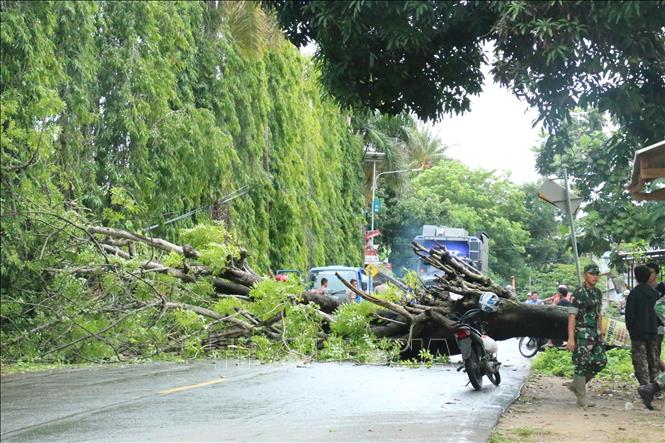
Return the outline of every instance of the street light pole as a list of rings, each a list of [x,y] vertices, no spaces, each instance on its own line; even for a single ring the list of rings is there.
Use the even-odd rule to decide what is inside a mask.
[[[376,178],[377,180],[376,171],[376,162],[373,162],[372,186],[371,203],[370,207],[371,217],[371,226],[370,230],[373,231],[374,229],[374,222],[375,218],[374,211],[374,202],[376,190]],[[372,247],[374,246],[373,237],[370,239]]]
[[[376,196],[376,185],[378,178],[382,175],[392,174],[399,173],[415,171],[421,171],[423,168],[409,169],[404,169],[392,171],[386,171],[376,174],[376,162],[373,162],[372,179],[372,196],[370,209],[371,213],[371,225],[370,230],[374,232],[375,222],[375,207],[374,203]],[[373,279],[370,273],[368,280],[369,280],[368,291],[371,293],[373,289]],[[370,244],[372,249],[374,249],[374,239],[373,235],[370,239]]]
[[[372,184],[372,188],[371,211],[371,226],[370,230],[373,231],[375,226],[374,205],[375,198],[376,192],[376,186],[378,178],[383,175],[400,173],[409,172],[422,171],[424,168],[407,169],[403,169],[391,171],[386,171],[376,174],[376,163],[373,164]],[[374,246],[373,237],[369,240],[371,240],[371,245]]]

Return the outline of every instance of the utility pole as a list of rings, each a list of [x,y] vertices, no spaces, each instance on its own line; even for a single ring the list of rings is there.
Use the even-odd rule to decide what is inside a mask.
[[[571,209],[571,205],[569,185],[567,170],[564,168],[563,172],[564,178],[565,194],[566,212],[568,216],[570,228],[570,235],[574,256],[575,261],[578,284],[580,287],[582,284],[579,262],[579,258],[576,240],[575,229],[573,214]]]

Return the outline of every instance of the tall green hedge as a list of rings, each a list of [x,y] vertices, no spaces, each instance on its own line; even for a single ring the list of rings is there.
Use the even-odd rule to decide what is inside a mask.
[[[315,67],[285,40],[252,57],[242,56],[218,9],[203,2],[52,2],[2,2],[1,122],[2,138],[2,227],[3,289],[8,290],[13,275],[21,274],[39,252],[45,238],[30,237],[29,211],[76,212],[103,224],[139,230],[197,208],[209,208],[187,219],[152,232],[176,241],[177,229],[210,216],[225,220],[251,254],[250,263],[261,272],[278,267],[304,268],[337,262],[360,263],[362,251],[362,145],[339,106],[322,92]],[[247,184],[249,193],[226,204],[219,203],[224,196]]]

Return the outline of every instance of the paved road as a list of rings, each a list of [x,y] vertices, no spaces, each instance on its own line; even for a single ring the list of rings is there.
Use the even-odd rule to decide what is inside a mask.
[[[474,391],[466,385],[467,376],[450,365],[414,369],[401,367],[361,366],[334,363],[301,365],[294,363],[262,365],[249,361],[205,361],[188,364],[162,363],[121,367],[84,369],[2,377],[1,387],[1,415],[0,436],[3,441],[362,441],[423,441],[478,442],[487,441],[492,429],[501,413],[516,396],[528,372],[528,361],[518,354],[516,340],[500,343],[499,359],[503,362],[501,386],[495,387],[486,380],[482,391]]]

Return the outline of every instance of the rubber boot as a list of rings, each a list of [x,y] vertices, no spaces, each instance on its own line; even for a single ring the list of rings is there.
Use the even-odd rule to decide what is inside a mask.
[[[595,404],[588,401],[587,397],[586,388],[586,380],[584,376],[578,376],[576,375],[573,379],[572,383],[568,387],[576,396],[578,406],[585,408],[595,406]]]
[[[584,391],[584,400],[586,404],[587,407],[595,407],[596,405],[596,403],[589,399],[589,396],[585,386]]]
[[[655,383],[648,383],[650,384],[643,385],[638,388],[638,392],[641,398],[647,409],[652,410],[654,409],[651,403],[652,403],[654,397],[656,393],[660,391],[660,387]]]
[[[567,388],[572,392],[574,393],[578,400],[578,405],[580,401],[579,387],[581,383],[582,387],[584,382],[583,377],[575,376],[574,376],[573,380],[570,382],[566,384]]]

